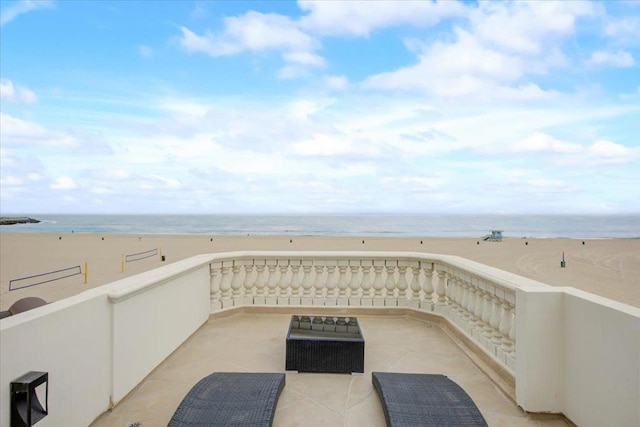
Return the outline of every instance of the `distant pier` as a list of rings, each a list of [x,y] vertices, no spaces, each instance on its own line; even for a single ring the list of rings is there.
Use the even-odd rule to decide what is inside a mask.
[[[17,224],[36,223],[40,223],[41,221],[32,218],[26,217],[0,217],[0,225],[13,225]]]

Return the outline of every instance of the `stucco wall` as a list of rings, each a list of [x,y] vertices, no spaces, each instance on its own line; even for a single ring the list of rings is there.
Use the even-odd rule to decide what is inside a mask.
[[[43,427],[85,427],[128,393],[150,372],[207,320],[210,312],[209,257],[195,257],[135,276],[2,320],[0,326],[0,427],[10,427],[10,382],[31,370],[49,372],[49,414],[37,424]]]
[[[115,404],[127,394],[196,330],[207,320],[210,311],[209,266],[207,264],[197,269],[174,279],[169,282],[132,296],[113,300],[114,319],[113,324],[113,403]]]
[[[565,397],[564,414],[579,426],[640,426],[640,319],[639,310],[613,301],[603,299],[579,290],[572,289],[567,292],[565,299],[565,381],[568,392]]]
[[[10,423],[10,382],[30,371],[45,371],[49,373],[49,415],[39,422],[37,426],[87,426],[101,413],[109,408],[111,373],[109,368],[111,361],[111,320],[110,305],[106,294],[93,292],[80,295],[41,307],[12,318],[3,319],[0,328],[0,396],[0,425],[8,427]]]
[[[525,287],[517,290],[516,398],[518,405],[530,412],[561,412],[580,427],[619,426],[640,426],[640,317],[639,309],[571,288],[534,289]]]

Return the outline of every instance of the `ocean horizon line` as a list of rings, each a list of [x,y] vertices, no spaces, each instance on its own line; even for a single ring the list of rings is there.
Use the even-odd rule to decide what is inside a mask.
[[[256,235],[377,237],[465,237],[482,238],[494,230],[502,231],[505,238],[640,238],[640,216],[632,215],[558,215],[464,214],[455,215],[433,214],[350,214],[278,215],[170,214],[119,214],[115,215],[81,214],[19,214],[16,216],[28,216],[42,222],[33,224],[2,225],[1,232],[33,232],[135,234],[202,235]]]

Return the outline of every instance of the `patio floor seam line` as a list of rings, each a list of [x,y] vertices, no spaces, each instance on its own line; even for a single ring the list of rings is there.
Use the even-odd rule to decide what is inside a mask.
[[[317,405],[326,409],[337,416],[342,418],[346,415],[345,414],[341,414],[337,412],[328,406],[321,403],[314,399],[308,395],[301,393],[304,397]]]

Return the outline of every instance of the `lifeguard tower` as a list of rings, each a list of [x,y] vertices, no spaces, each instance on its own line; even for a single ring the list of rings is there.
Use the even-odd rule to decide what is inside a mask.
[[[500,230],[491,230],[491,234],[483,237],[483,240],[488,241],[494,241],[498,242],[502,241],[502,231]]]

